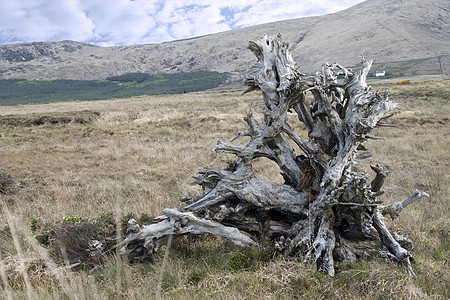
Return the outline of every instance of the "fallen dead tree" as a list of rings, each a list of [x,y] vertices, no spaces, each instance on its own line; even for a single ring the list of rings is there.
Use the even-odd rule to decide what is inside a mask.
[[[225,238],[240,246],[257,244],[259,239],[271,239],[278,251],[287,255],[295,255],[306,261],[313,261],[319,270],[335,275],[335,261],[354,262],[367,254],[361,245],[381,240],[382,255],[404,265],[412,275],[411,265],[412,255],[406,248],[408,243],[407,239],[388,230],[384,221],[384,215],[396,218],[403,208],[428,194],[415,190],[410,197],[386,207],[376,198],[383,193],[381,189],[388,171],[380,165],[372,165],[375,176],[370,182],[368,173],[356,171],[355,166],[359,161],[371,156],[362,143],[368,139],[378,139],[370,133],[374,128],[389,125],[383,122],[397,106],[388,99],[388,92],[381,93],[375,92],[365,83],[372,61],[362,60],[361,70],[355,71],[336,64],[323,63],[322,70],[310,77],[300,73],[289,52],[289,43],[281,40],[281,36],[265,37],[259,41],[249,43],[249,49],[255,54],[261,67],[258,73],[246,79],[247,91],[260,90],[263,98],[262,105],[263,120],[259,123],[253,115],[251,105],[245,118],[248,128],[238,133],[228,142],[218,142],[214,150],[219,153],[233,153],[237,159],[224,170],[211,168],[200,169],[194,184],[202,185],[203,191],[199,196],[181,198],[185,204],[182,209],[168,208],[151,224],[140,227],[134,220],[129,220],[127,237],[120,245],[120,252],[131,260],[141,260],[153,257],[160,247],[180,235],[209,233]],[[255,177],[251,164],[257,158],[266,158],[277,163],[285,183],[271,182]],[[293,129],[288,118],[288,111],[294,112],[297,119],[303,123],[307,131],[308,139],[301,138]],[[249,141],[241,145],[234,142],[243,136],[249,137]],[[312,99],[306,97],[308,93],[312,94]]]

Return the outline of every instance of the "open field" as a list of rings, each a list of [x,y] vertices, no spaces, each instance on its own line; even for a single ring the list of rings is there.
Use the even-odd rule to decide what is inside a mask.
[[[262,299],[450,299],[450,204],[450,175],[450,80],[414,82],[408,85],[376,84],[377,89],[389,88],[391,100],[400,104],[401,112],[390,120],[397,127],[377,129],[376,134],[387,139],[383,141],[371,141],[365,145],[373,152],[373,157],[361,163],[361,168],[368,168],[369,163],[379,163],[392,170],[384,186],[385,194],[379,198],[389,204],[407,197],[415,188],[428,192],[432,197],[422,199],[404,210],[395,222],[388,221],[389,227],[413,240],[416,278],[409,277],[406,271],[394,264],[387,264],[374,253],[373,259],[351,266],[340,266],[336,277],[330,278],[293,258],[278,257],[267,244],[257,249],[239,249],[226,242],[211,236],[186,238],[176,241],[168,251],[162,250],[157,262],[130,265],[111,255],[102,267],[90,272],[84,271],[72,272],[54,265],[53,253],[38,245],[30,230],[34,218],[38,224],[54,224],[66,217],[97,218],[103,214],[111,213],[116,221],[128,214],[139,216],[143,213],[155,216],[165,207],[179,205],[179,196],[199,193],[199,188],[190,184],[198,169],[206,166],[225,167],[231,156],[216,154],[210,150],[218,140],[229,140],[235,132],[247,128],[243,119],[251,102],[257,111],[261,95],[255,92],[241,96],[239,91],[229,91],[163,96],[143,96],[135,98],[86,102],[71,102],[0,107],[0,171],[12,176],[10,187],[2,192],[2,182],[0,177],[0,200],[3,210],[0,215],[0,295],[13,298],[72,299]],[[265,179],[279,180],[278,172],[270,162],[261,159],[256,167],[257,174]]]

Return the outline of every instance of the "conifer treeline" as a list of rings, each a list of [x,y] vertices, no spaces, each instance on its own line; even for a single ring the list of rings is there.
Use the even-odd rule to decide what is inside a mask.
[[[185,93],[189,92],[200,91],[214,88],[222,84],[228,75],[225,73],[202,71],[188,73],[164,74],[129,73],[118,76],[109,77],[105,80],[20,80],[16,79],[0,80],[0,105],[8,105],[49,102],[54,101],[81,100],[96,100],[129,97],[143,95],[151,95]]]

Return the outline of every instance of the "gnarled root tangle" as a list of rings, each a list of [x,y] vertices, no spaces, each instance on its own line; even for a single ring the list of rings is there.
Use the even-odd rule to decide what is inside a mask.
[[[381,241],[384,256],[405,265],[412,275],[411,260],[413,255],[400,244],[400,237],[386,229],[383,215],[397,216],[403,208],[427,194],[417,190],[407,199],[386,207],[377,200],[388,171],[379,165],[371,165],[376,177],[370,182],[368,173],[355,171],[354,167],[361,160],[370,156],[370,152],[361,144],[368,139],[378,139],[370,133],[374,128],[386,125],[383,121],[396,106],[388,97],[387,91],[381,94],[372,90],[365,81],[372,63],[363,58],[361,69],[356,72],[336,64],[322,64],[322,69],[312,77],[300,73],[290,54],[288,42],[282,41],[281,36],[265,37],[259,41],[250,43],[249,48],[257,57],[260,67],[259,72],[244,81],[249,87],[246,92],[257,90],[262,92],[262,110],[263,118],[260,123],[254,118],[251,106],[245,119],[249,128],[235,134],[230,142],[218,142],[215,151],[235,154],[236,160],[225,170],[211,168],[201,169],[194,183],[202,186],[203,194],[193,197],[182,197],[186,205],[181,209],[164,209],[163,215],[155,219],[153,224],[141,227],[132,219],[129,224],[128,236],[120,245],[120,252],[131,260],[136,260],[152,257],[161,246],[166,244],[171,236],[175,237],[187,234],[211,233],[225,238],[240,246],[256,244],[257,240],[263,238],[273,240],[276,249],[287,255],[296,255],[307,261],[313,261],[319,270],[335,275],[335,261],[353,262],[367,255],[375,242]],[[270,159],[278,165],[285,182],[281,184],[256,178],[252,171],[252,161],[257,158]],[[295,117],[305,125],[309,138],[304,139],[294,131],[289,119],[295,112]],[[243,144],[234,143],[242,136],[249,136],[249,141]],[[299,149],[303,153],[296,153],[293,146]]]

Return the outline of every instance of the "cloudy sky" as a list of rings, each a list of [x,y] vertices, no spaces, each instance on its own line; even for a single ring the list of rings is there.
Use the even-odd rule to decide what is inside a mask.
[[[102,46],[125,45],[162,42],[198,36],[280,20],[331,13],[345,9],[364,0],[1,0],[0,11],[0,45],[4,44],[22,42],[70,40],[90,43]]]

